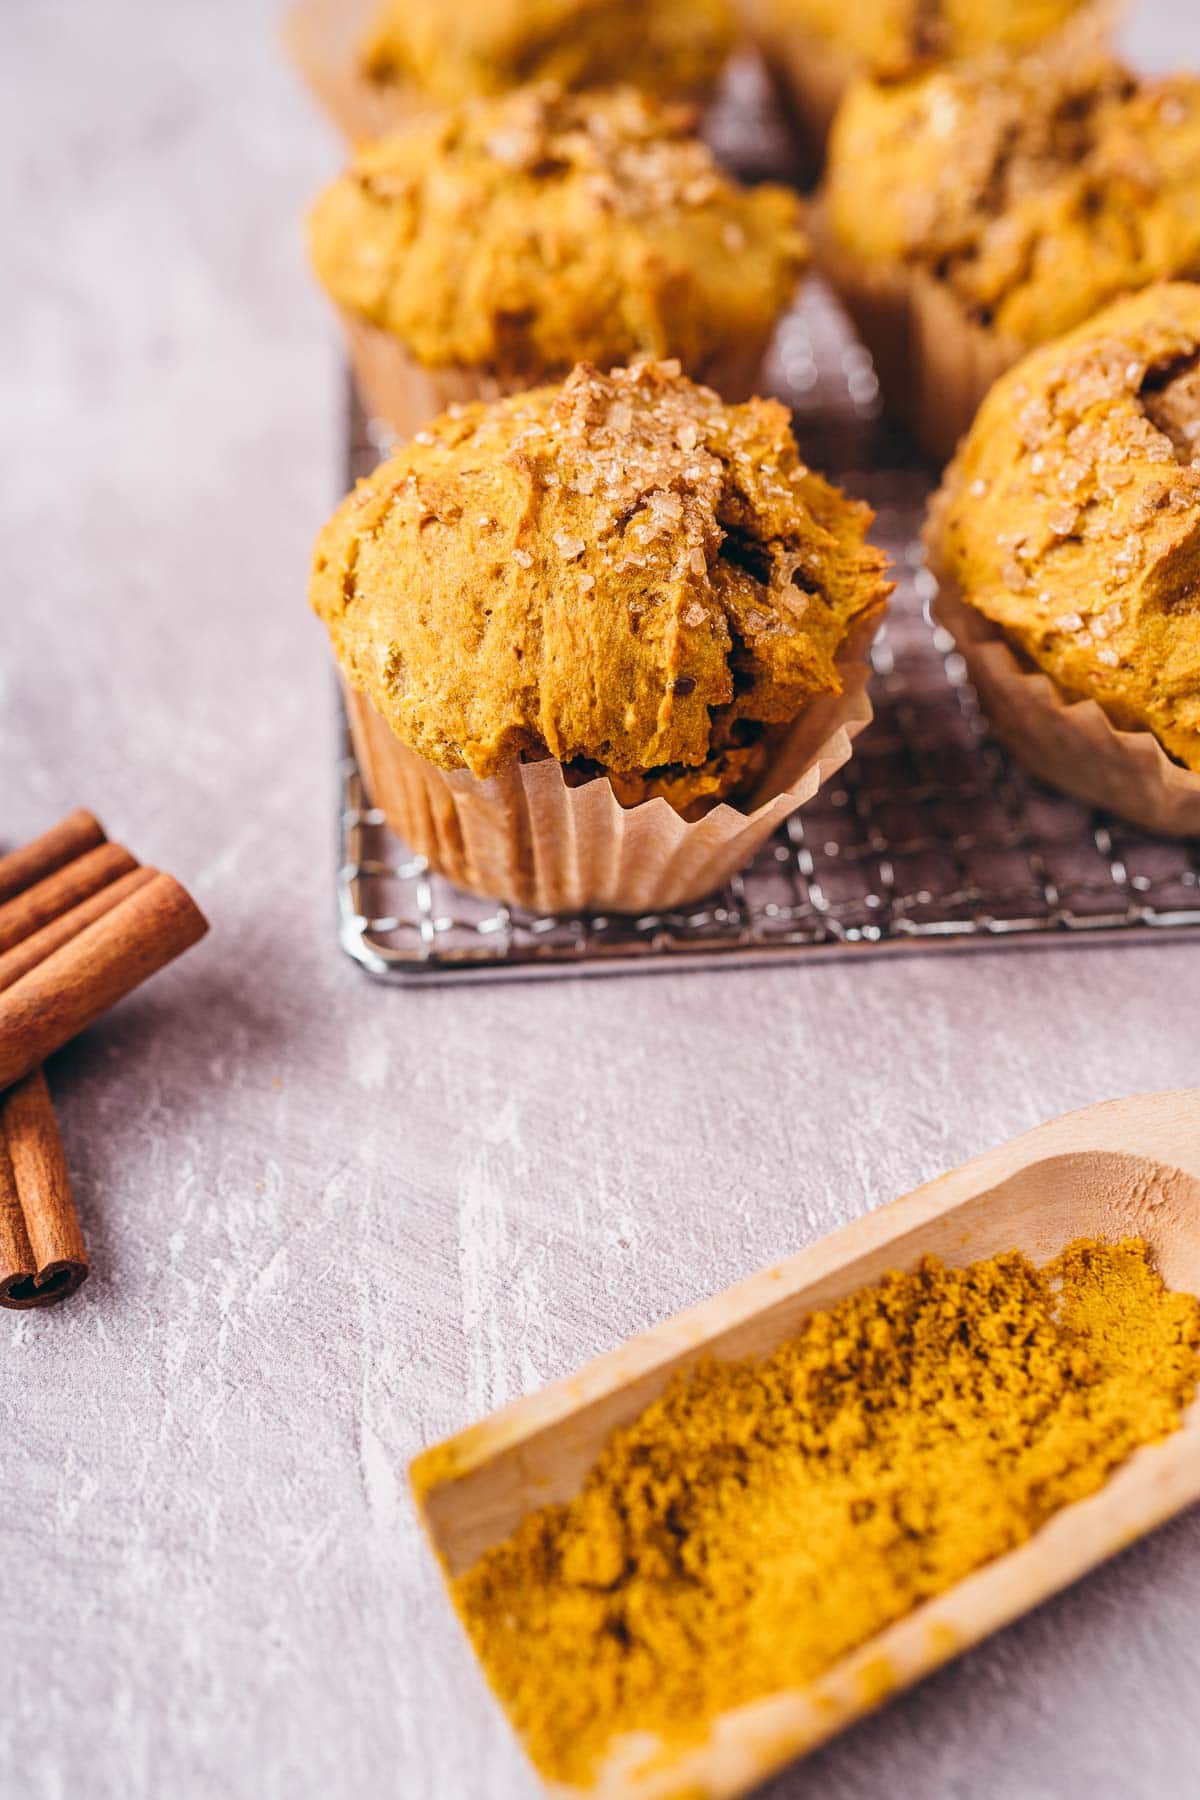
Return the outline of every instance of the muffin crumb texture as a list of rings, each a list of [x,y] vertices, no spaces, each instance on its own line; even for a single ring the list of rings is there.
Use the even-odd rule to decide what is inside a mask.
[[[521,758],[555,757],[575,780],[605,772],[624,805],[662,794],[686,818],[754,789],[777,737],[819,696],[843,691],[835,660],[852,628],[881,609],[889,591],[882,554],[864,542],[870,514],[801,463],[785,408],[770,400],[732,407],[680,375],[677,363],[646,363],[606,375],[581,364],[564,384],[446,414],[356,487],[318,541],[311,591],[345,676],[366,694],[399,737],[431,763],[487,778]]]
[[[932,527],[933,552],[966,601],[989,618],[1070,697],[1094,697],[1120,729],[1149,729],[1178,763],[1200,772],[1200,286],[1178,283],[1153,288],[1115,305],[1064,339],[1033,353],[998,383],[983,406],[946,479]]]
[[[525,383],[563,377],[581,359],[605,367],[647,356],[675,355],[698,378],[742,345],[767,347],[778,317],[791,301],[806,255],[799,200],[782,186],[742,189],[719,169],[685,106],[658,103],[627,88],[579,97],[543,84],[493,101],[458,107],[434,123],[370,144],[318,201],[310,225],[311,256],[322,283],[341,305],[395,336],[425,366],[481,368]]]
[[[627,80],[646,91],[670,97],[701,97],[711,90],[734,43],[734,20],[729,0],[383,0],[360,50],[363,72],[379,83],[408,80],[442,101],[455,102],[476,95],[499,93],[530,81],[550,79],[569,87],[600,86]]]
[[[1114,298],[1162,279],[1200,273],[1200,79],[1186,75],[1141,83],[1104,55],[1070,55],[1060,49],[1014,61],[987,59],[894,85],[861,81],[851,88],[832,135],[826,193],[830,226],[838,244],[865,265],[909,265],[927,270],[950,287],[973,319],[1018,345],[1037,345],[1071,329]]]

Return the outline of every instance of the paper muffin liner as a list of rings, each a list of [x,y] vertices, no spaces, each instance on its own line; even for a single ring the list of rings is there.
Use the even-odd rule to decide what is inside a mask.
[[[400,339],[345,308],[339,308],[361,399],[370,417],[386,428],[398,440],[406,439],[453,404],[488,401],[563,377],[562,369],[536,379],[505,377],[488,370],[461,366],[427,367],[416,360]],[[752,342],[735,345],[696,371],[685,371],[731,403],[748,399],[759,389],[758,380],[769,344]]]
[[[283,42],[290,57],[321,108],[351,146],[406,127],[437,112],[437,105],[414,85],[398,82],[380,83],[367,78],[359,65],[359,48],[375,10],[374,0],[295,0],[283,21]]]
[[[506,380],[485,370],[451,366],[429,368],[417,361],[399,339],[345,308],[339,308],[359,395],[367,415],[398,440],[410,439],[423,426],[455,404],[495,400],[530,384],[516,380]]]
[[[784,26],[773,15],[771,0],[741,0],[740,11],[747,30],[765,63],[788,120],[803,149],[817,169],[823,161],[830,128],[846,87],[859,71],[854,60],[845,50],[801,26]]]
[[[992,384],[1026,353],[1026,347],[976,323],[954,293],[928,272],[899,265],[869,267],[835,243],[823,206],[816,206],[811,221],[814,262],[836,290],[873,358],[886,410],[909,428],[921,449],[940,465],[949,461]]]
[[[941,574],[933,610],[938,621],[951,633],[996,736],[1031,775],[1089,805],[1117,815],[1151,833],[1180,838],[1200,837],[1200,775],[1173,762],[1151,731],[1118,729],[1095,699],[1071,699],[1009,642],[1000,627],[966,603],[955,583]]]
[[[604,776],[570,787],[558,761],[515,764],[496,777],[481,781],[465,770],[443,771],[405,745],[362,693],[344,686],[354,746],[367,793],[405,842],[455,885],[472,893],[541,912],[607,911],[635,914],[676,908],[717,891],[754,856],[785,818],[811,800],[823,783],[850,760],[853,740],[872,719],[867,652],[879,620],[873,618],[849,643],[838,663],[845,691],[815,701],[781,742],[748,812],[722,802],[699,821],[687,822],[660,796],[623,809]]]

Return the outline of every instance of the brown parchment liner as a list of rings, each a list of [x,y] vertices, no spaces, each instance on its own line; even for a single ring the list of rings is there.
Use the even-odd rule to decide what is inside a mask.
[[[494,400],[531,385],[518,379],[501,377],[488,371],[457,366],[427,367],[413,357],[401,340],[344,307],[338,307],[357,386],[364,408],[372,420],[385,427],[398,440],[408,439],[452,405]]]
[[[561,380],[568,371],[557,369],[535,379],[497,373],[488,369],[454,365],[427,367],[415,359],[401,340],[348,309],[339,307],[358,388],[368,414],[399,439],[406,439],[453,404],[489,401],[551,381]],[[732,344],[727,351],[708,360],[700,369],[683,371],[714,390],[728,403],[743,401],[762,390],[759,378],[770,340]]]
[[[942,522],[952,489],[945,486],[933,501],[926,530],[926,547],[939,590],[932,609],[937,619],[952,635],[996,736],[1031,775],[1089,805],[1115,814],[1150,832],[1177,838],[1200,837],[1200,776],[1173,761],[1150,730],[1118,729],[1094,698],[1069,698],[1006,637],[1001,627],[967,603],[941,557]]]
[[[383,83],[368,79],[359,66],[359,48],[375,10],[374,0],[294,0],[283,19],[282,34],[285,50],[324,112],[351,146],[398,130],[438,111],[438,105],[413,84],[394,82]]]
[[[814,264],[833,285],[873,358],[886,410],[910,429],[920,448],[940,465],[949,461],[993,383],[1027,353],[1027,347],[984,327],[975,321],[952,290],[925,270],[905,265],[865,265],[835,242],[824,206],[817,204],[809,217]]]
[[[789,27],[779,21],[772,0],[741,0],[740,11],[748,33],[763,58],[794,134],[816,169],[823,162],[829,131],[846,87],[860,70],[854,58],[840,46],[800,26]]]
[[[883,611],[856,630],[837,663],[845,691],[816,700],[781,742],[748,812],[722,802],[700,821],[685,822],[661,796],[624,809],[603,777],[570,787],[558,761],[517,763],[496,777],[481,781],[464,770],[443,771],[403,744],[365,695],[343,683],[351,731],[367,794],[407,844],[456,885],[476,894],[543,912],[572,912],[583,908],[634,914],[676,907],[712,894],[751,859],[787,816],[811,800],[822,784],[850,759],[853,740],[871,720],[869,648]]]

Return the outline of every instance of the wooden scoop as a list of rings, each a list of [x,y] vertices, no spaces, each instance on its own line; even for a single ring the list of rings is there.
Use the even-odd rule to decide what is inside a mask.
[[[895,1270],[909,1271],[929,1252],[956,1266],[1018,1248],[1040,1266],[1078,1237],[1144,1237],[1169,1288],[1200,1293],[1200,1089],[1107,1103],[1053,1121],[955,1170],[702,1304],[676,1315],[565,1380],[504,1409],[415,1460],[410,1474],[427,1533],[449,1576],[457,1575],[515,1529],[526,1512],[576,1494],[613,1430],[632,1421],[661,1393],[674,1373],[705,1355],[726,1359],[764,1356],[797,1332],[807,1316]],[[585,1792],[599,1800],[720,1800],[740,1796],[898,1691],[1022,1614],[1200,1497],[1200,1405],[1197,1401],[1174,1437],[1138,1451],[1097,1494],[1064,1509],[1020,1548],[992,1562],[863,1645],[805,1691],[788,1691],[718,1717],[704,1743],[666,1748],[645,1737],[617,1742],[592,1788],[546,1787],[561,1800]]]

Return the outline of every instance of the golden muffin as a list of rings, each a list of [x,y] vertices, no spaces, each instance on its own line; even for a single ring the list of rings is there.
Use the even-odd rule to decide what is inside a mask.
[[[323,108],[354,147],[453,105],[543,81],[580,89],[626,82],[660,98],[707,101],[712,95],[735,39],[732,0],[291,0],[283,31],[290,54]]]
[[[1043,56],[947,69],[900,84],[861,83],[851,89],[832,135],[819,232],[825,263],[880,361],[886,399],[916,428],[933,455],[947,455],[994,376],[1029,349],[1072,328],[1116,296],[1164,278],[1200,273],[1200,79],[1189,75],[1142,83],[1102,54],[1086,57]]]
[[[636,905],[668,903],[681,879],[703,893],[732,872],[717,853],[736,837],[735,867],[799,800],[770,780],[799,719],[844,693],[844,657],[876,622],[888,593],[883,556],[865,543],[870,511],[844,497],[801,463],[785,408],[768,400],[732,407],[682,376],[676,363],[647,363],[604,375],[583,364],[564,383],[442,416],[356,488],[319,537],[310,591],[346,681],[369,786],[407,840],[466,886],[543,905],[573,882],[568,903],[619,903],[624,873],[578,874],[578,827],[552,823],[576,794],[588,809],[592,849],[626,830],[619,821],[671,803],[675,829],[654,810],[650,825],[677,850],[682,819],[698,821],[699,873],[658,867],[645,843],[639,852]],[[463,841],[487,805],[487,850],[464,859]],[[728,825],[713,823],[717,803],[766,799],[749,819],[728,809]],[[758,819],[767,826],[751,844],[744,828]],[[596,823],[595,788],[609,809]],[[542,866],[530,872],[531,833]]]
[[[1070,26],[1097,38],[1109,10],[1092,0],[741,0],[751,31],[762,47],[803,137],[818,152],[822,149],[839,102],[852,81],[863,76],[886,80],[903,79],[936,64],[972,59],[994,51],[1017,54],[1037,46]]]
[[[792,298],[806,254],[799,202],[788,189],[766,185],[744,190],[722,173],[692,130],[688,109],[655,101],[628,88],[577,95],[549,85],[453,109],[438,121],[368,146],[319,200],[310,219],[311,255],[318,277],[343,312],[367,403],[397,434],[406,435],[451,401],[487,397],[563,377],[579,360],[607,367],[645,357],[678,357],[686,372],[736,399],[749,394],[778,319]]]
[[[934,565],[949,587],[947,621],[959,636],[985,698],[1015,751],[1057,785],[1162,829],[1200,830],[1200,285],[1172,282],[1121,300],[1063,338],[1034,352],[1000,380],[986,398],[933,507],[929,536]],[[1189,801],[1184,821],[1152,816],[1138,782],[1116,762],[1132,750],[1160,787]],[[1109,729],[1080,701],[1094,701],[1115,730]],[[1017,655],[996,657],[997,637]],[[1044,670],[1054,691],[1026,671]],[[1068,726],[1077,711],[1083,724],[1073,735]],[[991,628],[971,629],[971,613]]]

